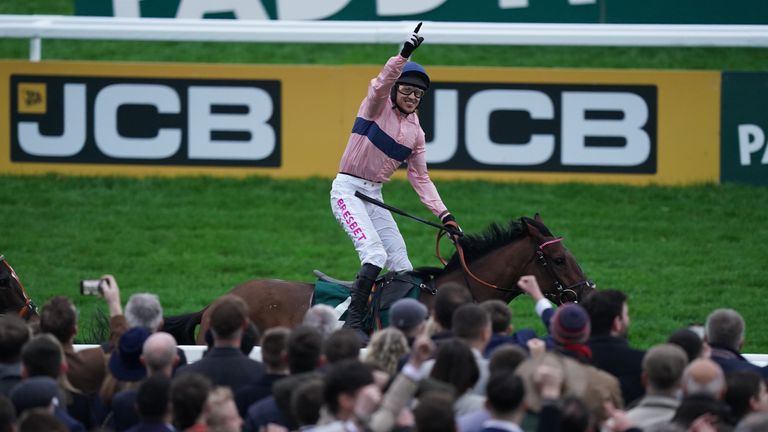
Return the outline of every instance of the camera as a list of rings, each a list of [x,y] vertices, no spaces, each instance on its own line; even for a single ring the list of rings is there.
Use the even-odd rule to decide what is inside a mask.
[[[80,285],[80,291],[81,295],[94,295],[98,296],[102,294],[102,290],[101,285],[103,281],[102,279],[96,279],[92,280],[81,280]]]

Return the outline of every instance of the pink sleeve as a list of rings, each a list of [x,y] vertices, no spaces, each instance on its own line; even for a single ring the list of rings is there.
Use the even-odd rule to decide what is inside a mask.
[[[407,61],[406,58],[396,55],[388,60],[380,72],[370,83],[368,89],[368,93],[361,107],[361,113],[364,118],[371,119],[377,116],[386,105],[386,101],[390,96],[391,89]]]
[[[408,160],[408,179],[421,201],[433,214],[439,218],[447,209],[442,201],[436,188],[429,176],[425,158],[425,146],[424,135],[422,131],[419,137],[412,153]]]

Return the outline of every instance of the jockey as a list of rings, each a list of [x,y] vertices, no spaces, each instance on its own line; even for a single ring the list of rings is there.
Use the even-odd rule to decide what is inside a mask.
[[[408,257],[405,242],[390,212],[356,197],[354,192],[358,191],[383,202],[381,189],[403,162],[407,163],[409,181],[423,203],[452,233],[459,233],[460,229],[453,216],[446,208],[428,174],[425,158],[425,134],[421,128],[416,111],[430,85],[430,79],[422,66],[408,59],[424,38],[418,35],[420,24],[404,44],[400,53],[388,60],[379,74],[370,82],[367,95],[360,105],[350,137],[340,163],[339,172],[332,183],[331,206],[335,217],[352,241],[358,253],[362,266],[355,279],[345,326],[358,330],[363,336],[362,320],[372,286],[380,271],[385,267],[392,271],[408,271],[414,269]]]

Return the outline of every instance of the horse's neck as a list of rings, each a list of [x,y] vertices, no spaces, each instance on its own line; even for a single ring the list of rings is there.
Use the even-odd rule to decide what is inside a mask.
[[[498,287],[492,288],[484,285],[465,273],[464,269],[460,267],[444,274],[435,280],[438,287],[447,283],[455,283],[469,288],[475,301],[480,302],[491,299],[497,299],[508,302],[523,293],[517,286],[517,282],[524,273],[531,257],[530,241],[528,237],[524,237],[507,245],[489,252],[482,257],[476,259],[467,265],[471,272],[481,280]]]

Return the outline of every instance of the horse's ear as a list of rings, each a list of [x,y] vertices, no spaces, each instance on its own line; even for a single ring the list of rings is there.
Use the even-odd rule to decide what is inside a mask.
[[[544,236],[534,223],[533,224],[534,220],[526,217],[522,217],[521,221],[525,231],[530,236],[537,239],[542,239]],[[537,216],[538,218],[538,213]]]
[[[544,224],[543,220],[538,212],[534,215],[534,220],[542,224]]]

